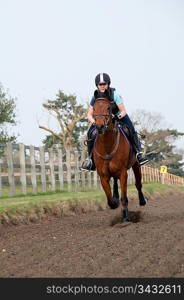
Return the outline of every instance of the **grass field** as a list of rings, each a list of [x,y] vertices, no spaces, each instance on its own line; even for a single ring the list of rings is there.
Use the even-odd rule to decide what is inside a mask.
[[[2,189],[2,193],[3,197],[9,196],[9,187],[7,186],[3,186]],[[15,188],[15,195],[18,196],[22,194],[21,186],[20,185],[16,185]],[[43,185],[39,184],[38,183],[37,188],[38,193],[42,193],[42,186]],[[28,185],[27,188],[27,193],[32,194],[32,190],[33,190],[31,185]],[[46,188],[48,192],[49,191],[51,190],[51,187],[47,184]],[[56,190],[59,190],[59,184],[56,184]],[[64,185],[64,190],[67,190],[67,185]]]
[[[36,195],[30,193],[25,196],[21,194],[13,197],[8,196],[4,196],[0,198],[0,215],[6,214],[11,215],[29,214],[42,211],[44,207],[48,207],[52,208],[58,206],[66,204],[72,206],[78,206],[82,205],[84,207],[88,204],[98,204],[102,203],[106,206],[106,197],[104,191],[100,190],[94,190],[78,192],[58,191],[54,192],[40,193]],[[168,194],[173,194],[177,192],[184,192],[184,187],[180,187],[168,185],[163,185],[159,183],[143,183],[143,192],[144,192],[150,195],[167,193]],[[128,195],[130,198],[137,195],[137,191],[134,185],[128,185]]]

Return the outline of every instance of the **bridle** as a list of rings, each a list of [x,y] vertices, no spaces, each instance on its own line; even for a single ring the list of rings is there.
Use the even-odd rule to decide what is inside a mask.
[[[96,117],[108,117],[107,121],[105,120],[103,129],[104,128],[103,132],[104,134],[107,129],[108,131],[108,127],[110,123],[114,117],[114,115],[112,113],[112,107],[111,104],[108,108],[109,110],[109,114],[93,114],[94,119]],[[95,101],[98,101],[103,100],[100,98]],[[112,103],[111,101],[110,104]]]
[[[95,145],[94,146],[94,150],[95,152],[101,159],[106,160],[111,160],[113,156],[116,152],[118,148],[119,144],[120,136],[120,132],[118,129],[117,137],[115,142],[113,146],[113,151],[111,153],[104,156],[101,155],[96,149]],[[102,130],[103,130],[102,134],[103,134],[108,130],[113,130],[108,128],[112,120],[115,116],[112,113],[112,105],[108,108],[109,110],[109,114],[93,114],[94,117],[108,117],[108,118],[104,125]],[[98,136],[98,134],[95,140],[95,144]],[[98,101],[101,99],[97,99]],[[99,130],[97,130],[98,132],[99,134]],[[96,127],[97,129],[97,126]],[[113,129],[114,131],[114,128]]]
[[[94,117],[108,117],[107,122],[105,119],[104,125],[103,125],[105,130],[104,130],[103,134],[108,128],[108,124],[109,125],[113,117],[114,117],[113,114],[109,113],[110,114],[93,114]]]

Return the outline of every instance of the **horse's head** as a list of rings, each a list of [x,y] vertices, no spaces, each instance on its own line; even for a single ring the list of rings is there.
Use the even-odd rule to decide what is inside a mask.
[[[104,134],[108,127],[112,122],[112,115],[113,117],[112,110],[112,105],[110,101],[108,99],[104,98],[99,98],[97,99],[96,100],[93,109],[93,116],[95,120],[95,124],[99,134]]]

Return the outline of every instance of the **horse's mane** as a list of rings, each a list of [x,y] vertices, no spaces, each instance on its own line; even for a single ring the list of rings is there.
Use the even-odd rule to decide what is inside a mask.
[[[109,100],[108,98],[104,98],[100,97],[101,98],[98,98],[94,101],[97,102],[104,101],[102,102],[110,104],[112,109],[112,113],[115,114],[119,111],[119,109],[117,105],[114,101]]]
[[[103,100],[108,102],[110,102],[108,103],[113,102],[108,99],[109,98],[102,97],[100,97],[96,99],[95,102],[98,101]]]
[[[95,102],[95,103],[98,102],[102,101],[109,104],[113,104],[114,102],[109,100],[108,98],[104,98],[100,97],[96,99]]]

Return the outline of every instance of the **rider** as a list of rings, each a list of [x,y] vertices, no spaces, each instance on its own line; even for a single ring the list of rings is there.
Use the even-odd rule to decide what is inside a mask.
[[[110,87],[111,81],[109,75],[105,73],[101,73],[96,76],[95,81],[96,87],[97,85],[97,90],[95,90],[94,95],[90,102],[90,106],[87,113],[87,117],[91,125],[88,131],[87,135],[88,139],[87,141],[88,151],[89,157],[84,161],[82,165],[81,170],[90,171],[94,171],[96,168],[93,160],[92,151],[94,143],[95,138],[93,133],[95,128],[95,121],[93,117],[93,106],[97,98],[107,98],[111,101],[114,101],[117,109],[116,114],[118,118],[120,123],[127,126],[130,132],[131,136],[131,140],[134,150],[136,154],[136,158],[140,165],[143,165],[148,162],[148,159],[142,155],[141,149],[141,145],[136,132],[134,126],[127,113],[125,107],[123,99],[115,90],[115,89]]]

